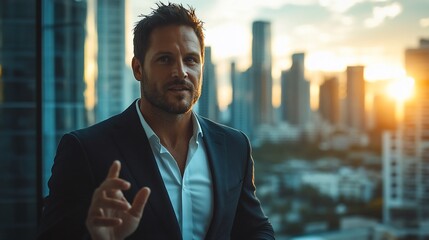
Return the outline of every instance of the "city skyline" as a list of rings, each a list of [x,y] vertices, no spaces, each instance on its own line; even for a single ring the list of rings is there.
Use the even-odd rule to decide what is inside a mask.
[[[429,9],[429,2],[424,0],[406,1],[380,0],[351,0],[347,1],[333,0],[311,0],[299,1],[295,0],[261,1],[238,1],[232,5],[226,1],[190,1],[169,1],[195,7],[198,16],[205,22],[206,45],[211,46],[213,53],[213,61],[217,68],[220,104],[223,110],[230,101],[232,96],[229,75],[230,62],[235,60],[238,71],[245,71],[251,64],[252,22],[260,20],[269,21],[272,25],[273,65],[272,69],[273,81],[273,103],[276,108],[279,104],[281,71],[290,68],[292,54],[302,52],[306,54],[306,74],[317,77],[310,77],[312,98],[316,98],[315,91],[321,83],[321,77],[317,75],[322,72],[345,72],[347,66],[360,65],[365,66],[365,79],[369,81],[382,80],[395,80],[405,77],[404,62],[404,49],[418,45],[418,38],[429,37],[429,13],[424,9]],[[129,2],[128,11],[128,18],[130,29],[137,20],[139,14],[149,14],[157,1],[148,1],[142,2],[133,0]],[[127,40],[127,49],[130,49],[130,42]],[[127,31],[130,35],[133,31]]]
[[[429,209],[426,205],[429,197],[429,35],[415,35],[399,30],[407,24],[394,25],[399,39],[410,38],[409,44],[400,43],[395,47],[409,75],[415,79],[365,81],[364,73],[370,66],[363,64],[349,64],[338,72],[304,75],[305,71],[313,70],[308,59],[312,53],[301,49],[292,49],[282,59],[291,63],[281,69],[282,79],[274,66],[275,53],[267,49],[275,48],[276,20],[254,18],[254,12],[250,12],[242,18],[251,20],[243,27],[252,32],[252,23],[262,24],[253,33],[256,47],[249,49],[247,61],[236,57],[222,58],[216,43],[240,40],[228,35],[222,40],[207,42],[202,97],[194,109],[199,114],[240,130],[247,135],[252,144],[252,157],[255,163],[255,181],[258,186],[258,195],[279,239],[302,239],[313,235],[327,239],[347,239],[354,238],[380,240],[387,235],[401,240],[410,239],[406,234],[428,237]],[[0,121],[0,147],[3,151],[1,180],[0,208],[4,210],[0,222],[0,236],[10,239],[29,239],[35,235],[49,178],[57,146],[64,133],[91,125],[103,117],[103,111],[96,112],[97,107],[107,111],[111,103],[122,101],[127,105],[141,93],[128,65],[131,59],[125,44],[133,45],[131,39],[122,38],[132,36],[131,10],[148,13],[135,6],[136,0],[43,1],[43,11],[37,5],[37,1],[17,0],[2,2],[0,17],[3,27],[0,31]],[[215,93],[228,94],[227,85],[234,90],[227,114],[218,112]],[[348,3],[342,10],[353,8],[363,4],[395,4],[389,0],[341,0],[337,3]],[[215,13],[225,0],[201,3],[194,1],[197,12],[205,21],[210,22],[199,10],[199,4]],[[310,88],[320,91],[319,108],[311,113],[308,101]],[[281,86],[284,101],[276,108],[267,104],[272,92],[273,100]],[[231,10],[241,5],[243,12],[249,7],[259,11],[255,2],[237,0]],[[300,0],[301,5],[316,3],[325,8],[336,0]],[[119,83],[108,87],[114,91],[101,96],[103,79]],[[402,102],[403,114],[400,122],[395,119],[395,104]],[[293,4],[294,0],[267,2],[272,8],[282,9],[281,4]],[[261,113],[270,117],[259,122],[255,121]],[[235,49],[219,48],[227,53],[235,54]],[[416,92],[407,100],[414,83]],[[282,118],[289,111],[295,118]],[[206,25],[206,33],[212,31],[211,25]],[[424,3],[422,0],[413,0],[412,4]],[[230,20],[225,18],[225,26],[229,26]],[[226,96],[220,95],[216,98],[222,101]],[[128,25],[121,30],[124,20]],[[246,43],[252,45],[251,36]],[[361,44],[372,45],[369,40]],[[263,113],[262,108],[272,108]],[[40,20],[43,24],[35,29]],[[218,17],[225,16],[223,11]]]

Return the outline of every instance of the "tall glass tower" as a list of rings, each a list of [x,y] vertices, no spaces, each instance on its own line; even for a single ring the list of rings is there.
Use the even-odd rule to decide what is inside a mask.
[[[310,107],[310,83],[306,80],[304,75],[305,71],[305,67],[304,63],[305,55],[304,53],[296,53],[292,55],[292,65],[289,71],[283,72],[281,77],[282,95],[282,102],[281,108],[282,110],[283,120],[295,126],[299,127],[303,127],[309,123],[311,110]]]
[[[246,133],[251,139],[254,133],[252,127],[253,116],[251,114],[251,110],[253,107],[251,100],[252,90],[250,86],[249,70],[242,72],[237,71],[236,63],[232,61],[230,71],[231,81],[233,94],[232,95],[232,101],[230,106],[231,110],[231,126],[235,128],[239,129]]]
[[[85,92],[91,99],[90,93],[87,93],[87,88],[93,84],[89,76],[85,76],[85,65],[89,65],[89,60],[85,59],[85,45],[91,45],[86,42],[87,30],[87,9],[89,1],[49,0],[43,0],[43,7],[43,111],[43,150],[44,170],[43,174],[45,185],[50,176],[50,171],[54,158],[57,145],[62,135],[69,131],[84,127],[88,125],[88,113],[85,106]],[[46,187],[43,192],[47,194]]]
[[[397,235],[392,235],[400,239],[429,239],[429,208],[427,203],[429,202],[429,40],[422,39],[418,48],[407,49],[405,52],[405,66],[408,75],[414,78],[415,82],[415,90],[414,97],[406,102],[404,106],[404,118],[397,132],[388,132],[383,135],[383,186],[384,190],[383,211],[383,219],[384,223],[391,227]]]
[[[0,239],[31,239],[35,236],[37,215],[36,186],[36,74],[36,10],[36,1],[17,0],[15,1],[0,1],[0,154]]]
[[[253,96],[254,107],[253,114],[256,126],[263,124],[269,124],[273,123],[274,117],[272,101],[272,76],[271,72],[272,68],[271,26],[270,22],[264,21],[253,21],[252,32],[253,36],[252,43],[252,64],[251,68]]]
[[[97,0],[97,40],[98,44],[97,59],[98,70],[97,77],[97,98],[95,108],[95,119],[97,122],[119,113],[130,103],[125,101],[125,95],[130,93],[126,93],[125,82],[125,76],[124,72],[125,68],[125,0]]]
[[[346,71],[347,79],[347,94],[346,99],[347,109],[346,116],[347,126],[352,130],[358,133],[362,133],[366,130],[365,111],[365,87],[364,70],[364,66],[348,66]]]
[[[198,112],[199,114],[208,118],[214,121],[218,121],[219,115],[219,106],[217,98],[217,86],[216,79],[215,66],[212,61],[211,56],[211,47],[205,47],[205,60],[204,65],[203,78],[202,93],[200,98],[198,101]]]

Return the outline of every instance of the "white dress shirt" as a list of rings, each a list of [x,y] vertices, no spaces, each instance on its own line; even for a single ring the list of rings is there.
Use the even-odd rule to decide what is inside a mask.
[[[183,177],[175,160],[168,150],[161,143],[159,138],[154,132],[145,120],[140,111],[138,101],[136,101],[136,108],[142,125],[145,131],[157,164],[166,188],[178,222],[184,240],[193,239],[204,239],[210,224],[213,212],[213,196],[212,179],[208,159],[203,141],[203,135],[201,127],[196,116],[192,112],[193,134],[189,142],[188,152]]]

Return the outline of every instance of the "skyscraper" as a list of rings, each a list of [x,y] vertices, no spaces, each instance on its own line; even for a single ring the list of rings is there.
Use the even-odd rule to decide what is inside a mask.
[[[310,83],[306,80],[304,75],[305,69],[304,61],[305,55],[304,53],[296,53],[292,55],[292,64],[291,68],[287,71],[283,71],[281,77],[281,99],[282,119],[291,124],[298,127],[303,127],[309,122],[311,109],[310,108]]]
[[[251,71],[253,95],[253,101],[254,105],[253,110],[253,115],[255,120],[254,124],[258,126],[261,124],[269,124],[273,123],[274,116],[272,102],[272,75],[271,73],[272,69],[271,26],[270,22],[262,21],[253,21],[252,32],[253,36],[252,43],[252,62]]]
[[[94,20],[87,16],[88,6],[93,6],[93,1],[79,1],[58,0],[54,1],[45,1],[44,5],[43,26],[44,41],[43,64],[43,102],[44,106],[43,111],[43,147],[45,194],[47,193],[47,187],[46,183],[50,176],[50,171],[55,154],[56,148],[61,137],[64,133],[87,126],[89,124],[88,117],[91,114],[86,106],[94,97],[91,92],[87,92],[88,88],[95,85],[95,77],[88,73],[86,67],[94,64],[95,59],[86,58],[85,51],[90,51],[84,48],[92,45],[87,42],[88,33],[87,30],[87,21]]]
[[[425,44],[427,40],[421,40],[420,48],[408,49],[405,52],[405,63],[407,74],[415,79],[415,93],[413,98],[406,102],[404,109],[404,118],[399,130],[395,133],[390,132],[385,134],[383,140],[383,160],[384,202],[383,219],[386,224],[393,226],[395,230],[400,230],[403,235],[417,239],[429,238],[429,230],[427,227],[429,220],[429,207],[427,203],[429,202],[429,46]]]
[[[126,81],[124,72],[125,68],[125,0],[97,0],[97,22],[98,44],[98,59],[97,100],[95,116],[97,121],[103,120],[122,111],[129,102],[125,102],[125,95],[131,92],[126,93]],[[133,81],[129,79],[127,81]]]
[[[198,112],[199,114],[208,118],[212,120],[217,121],[219,116],[219,106],[217,98],[217,86],[216,79],[215,66],[212,61],[211,56],[211,47],[205,47],[205,55],[203,75],[203,81],[201,97],[198,101]]]
[[[381,132],[389,130],[396,130],[396,104],[394,99],[384,94],[379,94],[374,97],[374,104],[373,108],[374,116],[374,130],[381,133]]]
[[[339,124],[340,116],[340,102],[339,83],[338,78],[334,77],[326,78],[320,86],[319,95],[319,112],[322,118],[333,126],[337,126]]]
[[[346,110],[346,122],[347,126],[353,131],[358,133],[362,133],[366,131],[365,110],[365,89],[364,70],[364,66],[348,66],[346,72],[347,77],[346,102],[347,107]]]
[[[37,1],[17,0],[15,1],[2,1],[0,15],[0,115],[0,150],[2,154],[0,205],[2,212],[0,216],[0,239],[32,239],[35,235],[37,216],[36,193],[37,185],[36,176],[41,174],[44,178],[44,189],[46,194],[46,182],[50,175],[50,170],[55,153],[55,149],[62,134],[69,131],[86,126],[88,122],[84,93],[90,79],[84,77],[84,65],[88,63],[85,59],[85,49],[87,14],[87,5],[93,1],[44,0],[41,5],[36,5]],[[37,138],[41,137],[43,160],[43,173],[37,171],[36,160],[36,124],[39,120],[43,123],[42,130]],[[43,108],[41,116],[36,117],[36,76],[41,76],[37,72],[42,73],[42,96]],[[43,41],[36,41],[36,28],[43,37]],[[40,54],[42,59],[36,58],[36,49],[43,50]]]
[[[242,73],[237,71],[235,62],[232,62],[230,71],[232,88],[233,93],[231,105],[231,126],[235,128],[239,129],[246,133],[251,138],[253,134],[252,127],[252,123],[253,119],[251,113],[252,104],[252,100],[251,96],[252,94],[250,86],[249,70]]]
[[[1,1],[0,6],[0,124],[0,205],[1,212],[0,217],[0,239],[30,239],[34,237],[36,230],[37,205],[36,200],[36,154],[36,71],[36,33],[35,29],[36,23],[36,1],[18,0],[14,1]]]

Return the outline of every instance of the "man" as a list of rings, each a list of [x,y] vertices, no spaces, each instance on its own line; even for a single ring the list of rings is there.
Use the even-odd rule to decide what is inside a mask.
[[[139,21],[134,30],[134,56],[132,60],[132,70],[141,87],[141,98],[122,113],[96,125],[64,135],[59,145],[49,184],[50,191],[41,221],[39,239],[157,239],[275,239],[272,226],[264,215],[256,195],[253,180],[253,163],[249,141],[242,132],[212,122],[195,114],[191,109],[201,94],[204,42],[201,21],[195,16],[194,9],[186,9],[181,5],[160,3],[152,13]]]

